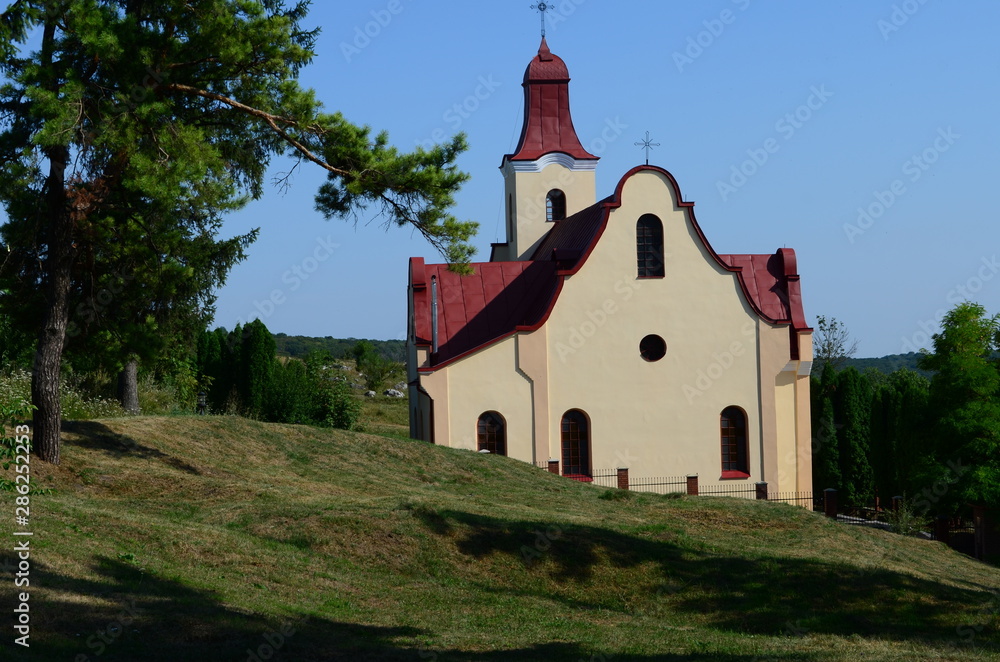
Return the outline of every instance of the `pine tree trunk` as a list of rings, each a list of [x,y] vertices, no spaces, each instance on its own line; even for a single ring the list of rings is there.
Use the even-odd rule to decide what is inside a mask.
[[[47,324],[41,335],[35,356],[32,380],[32,402],[35,407],[33,418],[33,435],[34,451],[44,461],[59,465],[60,457],[61,408],[59,395],[60,379],[60,365],[63,341],[58,326],[58,311],[53,311],[51,304],[46,316],[54,322]],[[66,316],[62,316],[62,329],[65,333]]]
[[[44,461],[59,465],[61,432],[60,368],[69,316],[69,300],[74,256],[73,229],[65,184],[65,172],[70,150],[62,146],[52,146],[44,150],[49,163],[49,173],[46,189],[46,206],[47,226],[41,237],[48,244],[44,267],[43,284],[46,294],[46,306],[35,357],[32,378],[32,402],[36,408],[33,417],[34,452]],[[55,20],[47,19],[42,36],[42,65],[51,77],[46,86],[52,93],[57,93],[59,83],[52,71],[55,49]]]
[[[117,396],[120,403],[127,413],[134,414],[138,414],[140,410],[138,398],[138,388],[137,384],[138,366],[138,359],[132,358],[126,364],[124,368],[118,375],[118,381]]]

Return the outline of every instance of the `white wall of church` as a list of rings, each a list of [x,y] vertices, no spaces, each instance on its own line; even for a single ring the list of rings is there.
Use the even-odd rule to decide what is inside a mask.
[[[507,427],[507,455],[526,461],[532,461],[533,451],[531,383],[517,371],[515,338],[511,337],[470,355],[431,375],[424,375],[421,381],[434,400],[437,444],[477,451],[477,426],[480,415],[487,411],[496,411],[504,417]],[[439,373],[449,373],[442,389],[436,379]],[[444,425],[449,429],[445,434]]]
[[[508,234],[513,228],[514,236],[508,235],[508,241],[512,247],[507,255],[509,260],[521,260],[530,258],[541,239],[554,225],[546,220],[546,196],[554,189],[562,190],[566,197],[566,212],[568,217],[596,203],[596,181],[594,170],[573,171],[561,164],[553,163],[546,166],[539,172],[514,172],[511,168],[505,174],[505,190],[508,202],[513,201],[515,207],[512,218],[508,219]]]
[[[646,170],[633,175],[623,187],[622,206],[612,212],[606,229],[583,268],[567,280],[548,322],[551,358],[550,399],[554,413],[576,408],[585,411],[591,420],[592,469],[611,469],[628,465],[633,476],[698,474],[703,482],[715,482],[721,474],[720,413],[731,404],[745,409],[748,419],[750,481],[760,480],[762,426],[757,347],[761,324],[740,291],[736,275],[718,266],[695,233],[664,175]],[[636,221],[649,212],[659,217],[664,226],[665,278],[636,278]],[[658,362],[646,362],[639,354],[639,342],[646,334],[657,334],[667,342],[667,355]],[[553,457],[559,457],[560,415],[555,414],[549,428]],[[787,327],[782,328],[787,363]]]

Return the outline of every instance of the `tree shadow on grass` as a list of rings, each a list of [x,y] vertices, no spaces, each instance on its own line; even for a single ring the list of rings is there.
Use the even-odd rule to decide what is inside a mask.
[[[62,432],[77,435],[74,439],[66,441],[71,445],[103,452],[115,458],[129,456],[142,458],[157,459],[181,471],[201,476],[201,471],[186,461],[162,452],[158,449],[141,444],[132,437],[115,432],[102,423],[95,421],[62,421]]]
[[[512,521],[458,511],[441,511],[430,530],[441,530],[444,518],[460,552],[479,559],[496,554],[521,558],[529,575],[549,576],[548,587],[532,581],[516,588],[483,585],[482,589],[558,600],[573,608],[602,608],[628,613],[683,614],[720,631],[776,635],[793,627],[797,634],[855,635],[899,641],[930,642],[945,646],[961,642],[960,627],[975,628],[977,647],[1000,651],[1000,640],[991,628],[1000,613],[1000,597],[991,592],[953,586],[886,569],[865,569],[844,560],[821,561],[773,555],[753,559],[727,556],[693,548],[683,548],[671,542],[629,535],[604,528],[537,521]],[[637,588],[625,606],[618,589],[605,591],[591,582],[597,564],[629,569],[652,563],[661,578],[644,589]],[[592,585],[593,590],[581,598],[579,585]]]
[[[285,618],[266,618],[225,605],[217,594],[152,575],[122,560],[98,557],[94,569],[97,579],[74,578],[55,572],[38,562],[31,570],[32,585],[46,588],[46,598],[33,597],[30,602],[31,632],[28,650],[4,640],[3,660],[139,661],[143,662],[281,660],[300,662],[361,661],[507,662],[514,659],[559,662],[600,659],[600,655],[573,643],[551,642],[515,649],[478,652],[420,647],[416,641],[434,637],[432,632],[408,626],[386,627],[340,622],[312,616],[289,615]],[[614,662],[750,662],[757,658],[746,655],[695,654],[612,655]],[[767,657],[771,660],[815,660],[819,658],[792,654]]]

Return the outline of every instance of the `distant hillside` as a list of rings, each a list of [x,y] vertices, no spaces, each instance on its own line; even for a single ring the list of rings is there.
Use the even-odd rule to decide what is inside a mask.
[[[919,373],[929,378],[931,373],[918,369],[918,360],[921,355],[915,352],[904,354],[889,355],[879,358],[860,358],[848,359],[845,366],[852,366],[863,373],[868,368],[873,368],[882,372],[888,374],[900,369],[908,369]]]
[[[328,336],[322,338],[298,336],[291,336],[279,332],[275,337],[278,355],[296,358],[303,358],[312,350],[327,350],[336,358],[346,358],[351,356],[352,349],[359,340],[355,338],[339,339]],[[845,366],[852,366],[863,372],[870,367],[888,374],[903,368],[915,371],[929,377],[930,373],[919,370],[917,366],[920,354],[915,352],[891,355],[878,358],[858,358],[848,359]],[[380,354],[390,360],[401,362],[406,361],[405,340],[369,340]]]
[[[274,334],[278,356],[287,356],[295,358],[303,358],[310,352],[314,350],[327,350],[336,358],[346,358],[350,356],[355,345],[360,339],[353,338],[337,339],[329,336],[322,338],[292,336],[282,333]],[[406,357],[404,340],[368,340],[383,357],[392,361],[405,362]]]

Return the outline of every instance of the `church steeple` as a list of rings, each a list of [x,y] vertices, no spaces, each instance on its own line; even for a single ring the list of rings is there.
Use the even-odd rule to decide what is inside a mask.
[[[524,76],[524,121],[519,142],[513,153],[504,156],[501,167],[505,180],[507,197],[507,242],[494,248],[494,260],[528,260],[538,244],[556,222],[596,203],[595,169],[599,158],[586,150],[578,137],[571,115],[569,100],[569,71],[563,60],[551,52],[543,35],[537,55],[529,63]]]
[[[525,72],[523,83],[525,94],[524,122],[518,146],[514,153],[506,156],[507,161],[533,161],[548,153],[560,152],[576,159],[595,160],[599,158],[585,150],[578,137],[572,121],[569,102],[569,85],[570,79],[567,66],[562,59],[551,53],[544,36],[537,55],[529,64]]]

